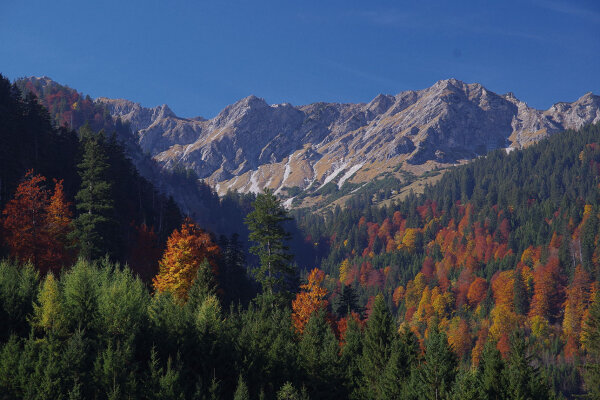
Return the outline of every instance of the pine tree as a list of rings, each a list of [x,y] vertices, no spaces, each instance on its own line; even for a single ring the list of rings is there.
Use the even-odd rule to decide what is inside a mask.
[[[283,223],[290,219],[286,210],[271,190],[265,189],[263,193],[259,194],[253,204],[253,211],[247,215],[245,222],[250,230],[249,239],[255,243],[249,250],[260,258],[260,266],[255,274],[262,287],[263,293],[272,298],[277,293],[285,297],[287,283],[294,274],[294,269],[290,262],[293,257],[288,251],[288,246],[284,243],[290,239],[290,234],[283,228]]]
[[[76,196],[76,207],[79,213],[74,222],[76,228],[73,236],[78,242],[81,257],[88,260],[96,259],[112,251],[110,233],[115,222],[113,214],[114,208],[112,197],[112,186],[107,173],[109,168],[108,157],[104,148],[104,137],[102,133],[94,135],[88,125],[81,128],[80,132],[82,136],[84,152],[82,161],[78,166],[81,183],[80,189]]]
[[[339,392],[340,382],[338,382],[339,372],[339,345],[331,328],[326,319],[325,310],[320,310],[312,314],[300,341],[299,346],[299,364],[307,375],[308,380],[307,385],[309,392],[320,398],[327,399],[332,399],[339,398]]]
[[[363,355],[361,365],[364,381],[363,388],[365,392],[365,397],[374,398],[381,396],[381,388],[379,384],[380,380],[384,373],[390,359],[392,344],[395,333],[394,323],[385,303],[384,297],[380,294],[376,296],[371,314],[367,322],[364,334],[363,345]]]
[[[478,400],[483,398],[488,399],[488,398],[481,395],[479,384],[476,374],[469,370],[463,370],[457,375],[456,380],[450,398],[454,400]]]
[[[584,325],[583,341],[588,354],[588,358],[585,367],[585,371],[584,375],[586,388],[591,399],[600,399],[600,292],[596,292],[595,297],[589,309],[589,316]]]
[[[362,375],[361,371],[362,349],[362,335],[361,328],[358,321],[354,318],[348,318],[346,327],[343,338],[343,346],[341,352],[341,365],[344,370],[344,385],[350,398],[360,398],[359,389],[362,383],[361,381]]]
[[[422,387],[422,398],[429,399],[435,400],[442,399],[449,395],[457,373],[457,361],[456,356],[448,344],[446,336],[444,332],[439,330],[436,322],[434,322],[425,341],[425,353],[424,362],[421,367],[419,376]]]
[[[495,400],[500,400],[506,398],[506,385],[504,381],[504,364],[499,351],[496,347],[496,342],[490,339],[489,338],[485,345],[477,373],[481,392],[483,393],[486,399]]]
[[[506,392],[507,398],[516,400],[525,399],[536,399],[549,398],[550,392],[548,385],[543,379],[537,368],[532,365],[532,358],[528,353],[527,345],[522,332],[518,330],[511,335],[510,341],[511,347],[507,366],[505,369]]]
[[[234,394],[233,400],[250,400],[249,391],[248,393],[248,388],[242,377],[242,375],[239,375],[237,386],[236,390]]]
[[[63,312],[59,285],[53,274],[49,272],[44,280],[40,291],[38,295],[37,303],[33,304],[33,326],[48,331],[60,332],[64,325]]]
[[[406,328],[404,328],[401,333],[394,340],[391,347],[391,354],[380,384],[384,398],[389,399],[403,398],[406,390],[405,386],[411,374],[411,367],[417,363],[419,351],[419,345],[416,337],[413,332]]]
[[[526,288],[522,278],[520,269],[515,270],[515,277],[514,281],[513,288],[514,305],[516,313],[520,315],[527,315],[529,306],[528,301],[528,297]]]

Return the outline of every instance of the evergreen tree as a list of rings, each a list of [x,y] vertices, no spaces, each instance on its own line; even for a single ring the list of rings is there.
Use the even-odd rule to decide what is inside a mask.
[[[438,329],[437,322],[434,321],[425,342],[425,356],[419,372],[421,387],[421,398],[434,400],[443,399],[450,394],[457,372],[457,357],[448,344],[446,334]]]
[[[480,390],[479,383],[476,374],[469,370],[464,370],[458,373],[450,398],[454,400],[478,400],[483,398],[488,399],[488,397],[482,396]]]
[[[505,398],[518,400],[525,399],[541,399],[550,397],[550,391],[547,383],[544,381],[537,368],[532,365],[532,358],[528,353],[527,345],[522,332],[518,330],[511,335],[510,341],[511,347],[507,366],[504,371],[505,373],[506,387]]]
[[[269,189],[265,189],[263,193],[259,194],[252,204],[254,209],[247,216],[245,221],[250,231],[249,239],[256,244],[250,248],[251,252],[260,258],[260,266],[255,274],[264,291],[271,299],[276,292],[285,295],[287,283],[294,274],[294,269],[290,262],[293,257],[289,252],[285,242],[290,239],[290,234],[284,230],[283,223],[290,219],[287,212],[275,195]]]
[[[600,399],[600,293],[596,293],[589,310],[589,317],[584,326],[584,342],[588,355],[588,359],[585,368],[584,378],[588,394],[592,399]]]
[[[89,126],[83,126],[80,131],[82,138],[84,151],[82,161],[78,166],[82,186],[76,196],[76,207],[79,213],[74,222],[75,226],[74,237],[77,241],[80,251],[80,256],[88,260],[96,259],[107,253],[111,253],[111,233],[116,222],[113,215],[114,207],[112,196],[112,185],[107,173],[109,168],[108,159],[104,146],[104,137],[102,133],[94,135]]]
[[[528,301],[528,297],[527,290],[524,283],[522,278],[520,269],[515,270],[515,277],[513,286],[514,300],[514,304],[516,313],[522,315],[527,315],[529,306]]]
[[[343,338],[344,340],[340,358],[346,392],[349,396],[349,398],[356,399],[360,398],[360,393],[359,389],[362,383],[361,363],[362,355],[362,333],[358,321],[354,318],[348,318],[347,325]]]
[[[363,342],[363,355],[361,364],[361,368],[364,378],[363,389],[366,397],[371,398],[377,398],[381,396],[380,380],[384,373],[389,361],[395,333],[394,323],[385,303],[383,296],[381,294],[376,296],[371,314],[366,325]]]
[[[315,398],[330,399],[334,399],[339,398],[340,394],[339,369],[339,346],[334,334],[327,322],[324,310],[320,310],[312,314],[306,326],[301,338],[299,345],[299,365],[302,367],[308,378],[307,387],[309,391]]]
[[[390,358],[380,384],[383,398],[392,399],[403,398],[406,391],[406,386],[411,373],[411,368],[418,363],[419,345],[416,337],[413,332],[406,328],[393,340]]]
[[[499,351],[496,347],[496,342],[489,338],[484,347],[482,357],[478,367],[477,376],[479,381],[480,389],[486,399],[493,400],[500,400],[506,398],[506,385],[504,381],[504,364]]]
[[[248,393],[248,388],[241,375],[239,375],[237,386],[236,390],[234,394],[233,400],[250,400],[249,391]]]
[[[353,311],[359,314],[362,314],[362,309],[358,305],[358,297],[354,288],[350,285],[346,285],[342,284],[339,294],[335,299],[332,305],[333,311],[336,316],[341,317],[349,315]]]

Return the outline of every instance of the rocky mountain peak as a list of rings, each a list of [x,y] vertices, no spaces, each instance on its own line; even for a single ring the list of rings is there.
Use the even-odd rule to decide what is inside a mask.
[[[165,104],[150,109],[126,100],[98,99],[112,115],[130,122],[140,147],[166,168],[183,165],[194,170],[200,178],[208,180],[223,194],[229,189],[256,192],[267,186],[282,194],[286,188],[296,188],[292,192],[317,189],[333,181],[340,189],[347,181],[355,185],[371,181],[375,175],[387,172],[397,174],[399,164],[424,169],[447,165],[478,156],[496,148],[525,146],[553,133],[569,128],[579,128],[582,124],[600,121],[600,97],[589,92],[573,103],[557,103],[545,111],[533,109],[510,93],[499,95],[476,83],[466,83],[454,78],[441,80],[426,89],[404,91],[395,96],[380,94],[367,103],[347,104],[322,102],[299,106],[286,103],[270,105],[262,98],[250,95],[224,108],[216,117],[206,120],[200,117],[191,119],[180,118]]]

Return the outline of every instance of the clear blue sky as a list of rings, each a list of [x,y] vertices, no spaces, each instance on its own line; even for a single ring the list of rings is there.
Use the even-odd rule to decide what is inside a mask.
[[[265,98],[268,103],[290,102],[296,105],[318,101],[367,102],[379,93],[395,94],[404,90],[428,87],[438,80],[452,77],[468,82],[478,82],[498,93],[513,91],[517,97],[538,108],[546,108],[556,101],[572,101],[589,91],[600,94],[600,2],[555,0],[419,2],[411,1],[228,1],[128,0],[76,1],[0,0],[0,72],[11,79],[32,75],[46,75],[93,97],[128,98],[149,107],[167,102],[178,115],[212,117],[226,105],[250,94]]]

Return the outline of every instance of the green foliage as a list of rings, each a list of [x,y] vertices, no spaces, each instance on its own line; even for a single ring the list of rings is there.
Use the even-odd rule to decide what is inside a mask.
[[[37,295],[38,289],[39,275],[31,265],[27,265],[20,267],[13,263],[6,261],[0,261],[0,322],[0,340],[5,340],[12,334],[16,334],[24,336],[28,330],[27,317],[33,310],[33,302]]]
[[[477,373],[477,377],[479,381],[482,394],[487,398],[491,400],[498,400],[506,398],[507,394],[506,392],[507,388],[505,380],[504,370],[505,366],[500,353],[496,347],[496,342],[490,339],[486,342]]]
[[[364,379],[363,388],[366,397],[375,398],[381,396],[382,389],[379,384],[381,378],[384,374],[389,361],[392,350],[392,344],[394,340],[395,328],[392,318],[384,302],[383,296],[378,295],[375,300],[372,310],[365,329],[363,341],[363,355],[361,364],[361,368]]]
[[[80,250],[80,256],[88,260],[96,259],[104,255],[103,252],[112,250],[111,241],[111,234],[116,223],[114,216],[114,203],[112,197],[112,184],[108,175],[109,169],[109,160],[105,150],[105,141],[103,133],[95,135],[88,126],[83,126],[80,131],[83,142],[83,159],[78,165],[79,172],[81,179],[81,187],[76,196],[76,208],[80,213],[74,221],[76,229],[74,234]]]
[[[247,385],[243,379],[242,375],[239,375],[238,383],[234,395],[233,400],[250,400],[250,397]]]
[[[449,346],[447,340],[446,334],[438,329],[434,322],[425,341],[425,356],[419,370],[419,379],[421,386],[421,390],[420,398],[429,399],[443,399],[451,393],[452,388],[457,372],[457,361],[456,356]]]
[[[600,293],[596,293],[589,311],[590,315],[588,320],[584,327],[585,337],[585,345],[588,352],[588,362],[585,367],[585,371],[584,375],[586,388],[587,388],[590,398],[595,399],[600,399]]]
[[[286,382],[277,393],[277,400],[309,400],[307,393],[303,389],[300,393],[295,389],[291,382]]]
[[[547,383],[543,378],[539,371],[533,364],[533,359],[528,353],[527,345],[522,332],[516,331],[511,336],[511,348],[507,365],[504,371],[506,386],[505,398],[514,399],[533,399],[550,398],[550,391]]]
[[[341,383],[340,379],[339,350],[339,344],[331,328],[326,319],[325,312],[322,310],[311,316],[298,345],[299,365],[306,374],[306,385],[307,389],[313,398],[332,399],[341,397],[340,389]]]
[[[266,189],[263,193],[259,194],[253,204],[254,210],[246,216],[246,223],[250,231],[249,239],[256,244],[249,249],[260,258],[260,266],[256,272],[256,277],[261,284],[264,292],[271,297],[278,292],[285,295],[290,278],[294,273],[294,269],[290,262],[294,256],[288,253],[288,247],[284,242],[290,238],[289,233],[285,231],[283,223],[290,219],[285,209],[270,190]]]
[[[419,345],[414,333],[407,329],[403,329],[400,335],[396,336],[391,346],[391,354],[380,382],[381,391],[383,398],[389,399],[402,398],[409,390],[411,370],[419,361]]]

